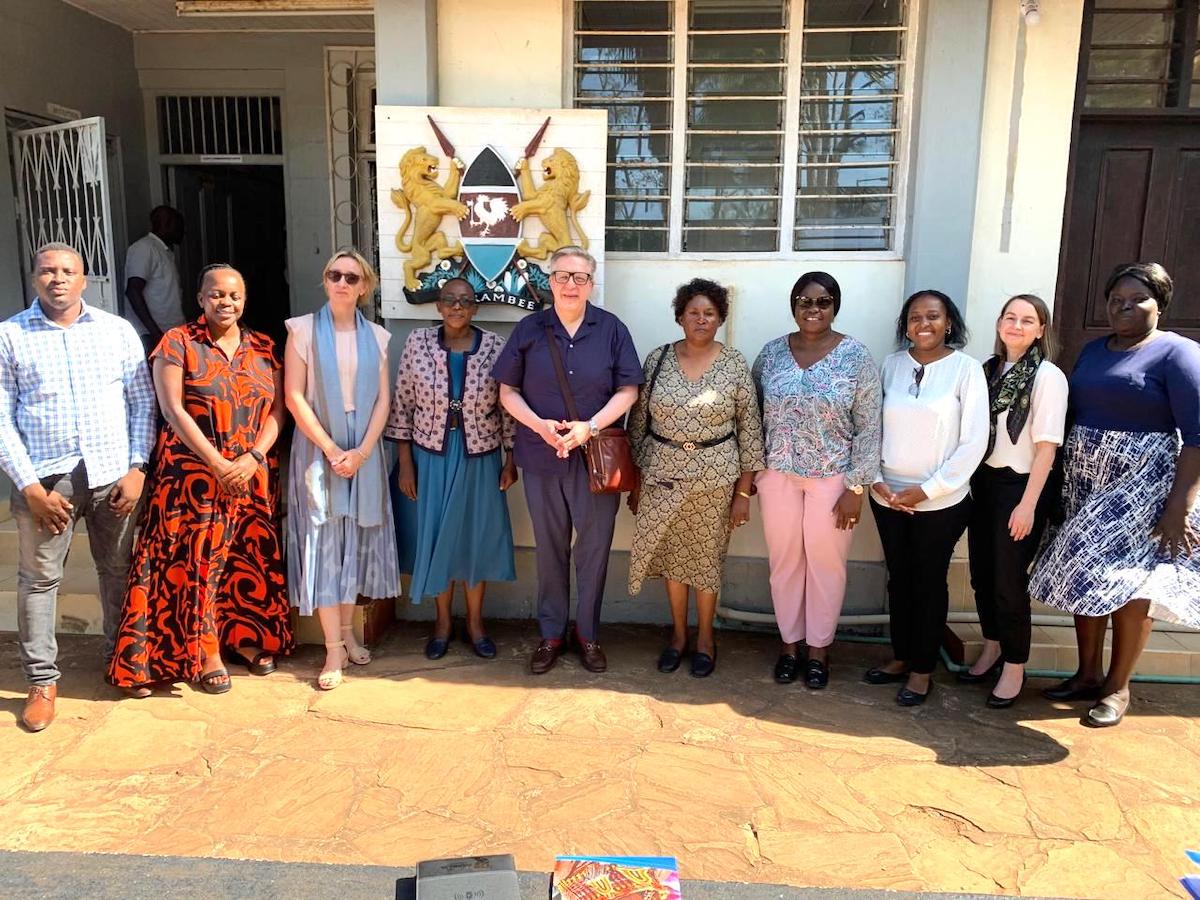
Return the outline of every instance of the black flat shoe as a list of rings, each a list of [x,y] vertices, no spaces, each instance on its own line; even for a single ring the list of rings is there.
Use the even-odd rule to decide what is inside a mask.
[[[1080,686],[1072,679],[1068,678],[1056,685],[1042,690],[1042,695],[1048,699],[1055,701],[1067,701],[1084,700],[1095,701],[1101,698],[1101,689],[1100,685],[1088,686]]]
[[[675,672],[679,667],[681,663],[683,655],[683,651],[668,645],[661,653],[657,663],[657,668],[660,673],[667,674]]]
[[[784,684],[792,683],[797,679],[799,663],[798,658],[795,654],[784,653],[779,656],[774,669],[774,679],[777,683]]]
[[[427,659],[432,660],[438,660],[444,657],[447,653],[451,637],[444,638],[432,637],[427,642],[424,649],[424,654]]]
[[[244,657],[238,648],[223,648],[221,652],[222,659],[228,663],[246,667],[251,675],[263,676],[273,673],[278,669],[272,653],[265,651],[260,651],[251,659]],[[271,661],[264,663],[264,658]]]
[[[906,682],[908,678],[908,672],[890,673],[880,668],[871,668],[863,675],[863,681],[869,684],[879,685]]]
[[[975,674],[971,672],[969,667],[960,672],[956,673],[956,678],[959,683],[966,684],[973,684],[982,683],[986,681],[993,680],[999,676],[1004,664],[1003,659],[999,658],[995,663],[984,672],[980,674]]]
[[[993,690],[986,699],[985,704],[988,708],[997,709],[1004,709],[1012,707],[1024,689],[1027,680],[1027,676],[1023,676],[1021,687],[1017,694],[1008,698],[1004,698],[997,696]]]
[[[805,679],[805,684],[807,688],[816,690],[826,688],[829,678],[829,668],[824,662],[817,660],[809,659],[806,664]]]
[[[896,701],[899,705],[906,707],[916,707],[924,704],[933,690],[934,684],[931,680],[927,690],[924,694],[913,691],[906,687],[902,687],[897,694]]]
[[[712,674],[715,669],[715,661],[716,651],[714,647],[714,653],[710,654],[699,652],[693,652],[691,659],[690,674],[694,677],[700,678],[707,677]]]
[[[464,639],[466,643],[470,644],[476,656],[485,659],[492,659],[496,657],[497,653],[497,648],[493,640],[489,636],[485,635],[476,640],[472,641],[468,638]]]

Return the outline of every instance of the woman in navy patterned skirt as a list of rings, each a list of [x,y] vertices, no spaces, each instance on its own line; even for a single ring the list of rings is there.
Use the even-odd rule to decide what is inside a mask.
[[[1200,345],[1157,327],[1172,298],[1173,282],[1162,266],[1154,263],[1119,265],[1105,285],[1107,314],[1113,333],[1086,345],[1070,377],[1070,404],[1073,423],[1065,447],[1064,522],[1040,558],[1029,587],[1032,598],[1075,615],[1080,667],[1073,676],[1043,693],[1053,700],[1096,700],[1082,721],[1096,727],[1118,725],[1130,706],[1129,680],[1150,634],[1153,618],[1200,628],[1200,512],[1195,501],[1200,490]],[[1103,671],[1103,644],[1109,616],[1113,621],[1112,655],[1107,675]]]

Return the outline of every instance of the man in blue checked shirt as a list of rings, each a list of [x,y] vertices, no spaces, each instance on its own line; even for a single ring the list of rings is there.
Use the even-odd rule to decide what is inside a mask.
[[[30,731],[39,732],[52,723],[59,676],[55,630],[57,594],[75,523],[84,517],[99,578],[107,656],[111,655],[123,602],[134,531],[134,511],[141,496],[156,423],[156,400],[141,341],[128,321],[83,303],[84,265],[79,252],[64,243],[45,244],[36,254],[32,274],[39,300],[0,325],[0,466],[16,486],[10,505],[19,533],[18,591],[18,634],[23,667],[30,689],[21,718]]]

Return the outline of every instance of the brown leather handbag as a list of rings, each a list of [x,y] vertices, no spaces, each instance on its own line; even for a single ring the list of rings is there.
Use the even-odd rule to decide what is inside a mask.
[[[589,472],[589,488],[593,494],[620,493],[632,491],[638,486],[640,477],[626,430],[618,425],[601,429],[597,436],[591,438],[584,446]],[[552,326],[547,326],[545,331],[559,386],[572,421],[581,421],[566,375],[563,363]]]

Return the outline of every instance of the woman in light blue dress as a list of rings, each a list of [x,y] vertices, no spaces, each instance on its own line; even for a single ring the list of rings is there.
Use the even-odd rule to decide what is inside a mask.
[[[341,250],[324,266],[323,284],[329,302],[315,313],[286,320],[288,337],[285,355],[284,389],[287,405],[296,423],[289,473],[287,530],[288,576],[292,603],[302,615],[319,615],[327,653],[317,686],[326,690],[339,686],[346,664],[366,665],[371,655],[354,638],[352,623],[357,598],[390,598],[400,595],[399,574],[383,452],[379,442],[388,414],[387,330],[367,320],[358,309],[373,293],[378,280],[370,264],[356,250]]]
[[[402,571],[413,575],[409,593],[415,602],[436,596],[436,623],[424,652],[430,660],[444,657],[453,634],[452,611],[454,581],[463,582],[467,609],[465,637],[479,657],[494,658],[497,648],[484,629],[482,611],[486,581],[515,581],[511,526],[504,492],[519,478],[512,456],[513,422],[499,404],[498,384],[489,374],[504,345],[502,337],[471,325],[477,304],[471,284],[455,277],[442,285],[437,306],[443,325],[415,330],[406,341],[385,436],[398,442],[398,462],[391,480]]]

